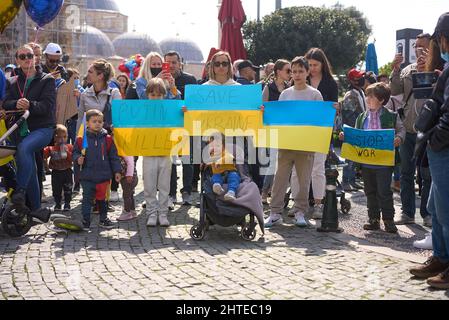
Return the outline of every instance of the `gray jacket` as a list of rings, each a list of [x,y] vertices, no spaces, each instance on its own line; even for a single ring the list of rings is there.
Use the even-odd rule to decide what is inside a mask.
[[[100,92],[97,97],[95,93],[93,86],[88,88],[81,94],[78,112],[77,133],[78,131],[83,119],[84,113],[92,109],[96,109],[102,112],[103,111],[110,95],[110,104],[114,100],[121,100],[122,98],[119,90],[115,88],[108,88]]]
[[[393,71],[390,77],[391,85],[390,83],[391,91],[392,96],[403,94],[403,101],[402,101],[404,113],[403,123],[407,133],[417,133],[414,129],[414,125],[415,121],[421,110],[426,100],[424,99],[419,99],[415,100],[412,91],[413,87],[412,78],[412,74],[417,72],[417,64],[415,63],[408,66],[401,71]]]

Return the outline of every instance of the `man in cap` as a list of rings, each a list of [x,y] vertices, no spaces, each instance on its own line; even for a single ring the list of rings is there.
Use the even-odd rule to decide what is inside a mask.
[[[237,77],[236,81],[241,84],[244,85],[254,84],[254,83],[256,76],[256,72],[258,72],[260,68],[261,67],[254,66],[252,62],[249,60],[243,60],[238,66],[237,68],[239,72],[239,76]]]
[[[346,93],[342,102],[342,107],[341,111],[342,117],[342,124],[354,127],[358,116],[362,113],[366,111],[365,95],[363,89],[365,86],[366,81],[364,72],[352,68],[347,74],[347,78],[350,83],[350,90]],[[342,187],[347,192],[363,189],[363,186],[357,183],[355,169],[353,166],[353,162],[346,160],[347,165],[343,171],[343,180]]]
[[[426,57],[430,42],[430,34],[422,34],[417,36],[415,49],[418,61],[406,67],[401,71],[400,67],[403,61],[403,54],[397,54],[393,62],[393,70],[390,78],[391,96],[403,95],[402,107],[398,110],[407,132],[405,140],[400,149],[401,166],[400,191],[402,206],[402,215],[394,222],[399,225],[415,223],[416,204],[415,185],[415,181],[416,161],[414,156],[417,134],[414,128],[414,123],[424,104],[427,99],[415,99],[413,93],[413,87],[412,74],[425,71]],[[431,227],[432,222],[431,217],[424,206],[419,210],[425,226]],[[422,194],[428,194],[429,190],[423,189]],[[427,189],[430,188],[425,184]]]
[[[58,44],[54,43],[49,43],[46,48],[44,52],[45,58],[45,64],[41,67],[43,67],[43,72],[52,74],[56,80],[61,79],[65,80],[66,82],[70,81],[68,75],[64,67],[60,65],[63,54],[61,48]]]

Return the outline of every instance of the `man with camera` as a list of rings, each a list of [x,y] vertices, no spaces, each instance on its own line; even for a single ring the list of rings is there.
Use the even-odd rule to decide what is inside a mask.
[[[420,34],[417,38],[415,47],[417,62],[406,67],[401,71],[400,67],[403,62],[403,56],[401,52],[397,54],[393,62],[393,71],[390,77],[392,96],[403,95],[403,107],[398,110],[407,132],[405,140],[403,144],[400,148],[401,166],[401,191],[402,213],[399,219],[395,223],[399,225],[404,224],[411,224],[415,223],[416,204],[415,185],[416,160],[414,158],[414,151],[416,143],[417,134],[414,128],[414,123],[424,104],[427,99],[415,99],[413,88],[413,74],[425,71],[426,59],[430,42],[430,34]],[[430,227],[432,223],[431,217],[428,213],[420,211],[421,215],[424,221],[424,225]]]

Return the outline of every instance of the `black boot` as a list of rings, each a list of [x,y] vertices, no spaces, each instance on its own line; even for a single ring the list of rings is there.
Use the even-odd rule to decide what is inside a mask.
[[[42,223],[46,223],[49,221],[51,213],[51,210],[48,208],[41,208],[31,212],[30,215],[38,220]]]

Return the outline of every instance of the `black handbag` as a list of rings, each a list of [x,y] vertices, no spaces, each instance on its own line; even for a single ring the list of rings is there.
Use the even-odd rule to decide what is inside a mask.
[[[426,134],[435,127],[441,115],[441,105],[433,99],[431,99],[426,101],[426,102],[422,108],[420,113],[415,121],[414,127],[416,131],[422,133]]]

